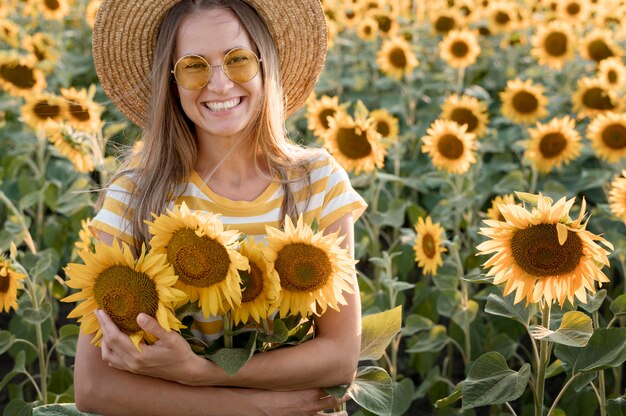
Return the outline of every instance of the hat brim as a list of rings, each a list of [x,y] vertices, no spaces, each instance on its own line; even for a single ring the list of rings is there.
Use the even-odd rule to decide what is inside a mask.
[[[182,0],[104,0],[98,10],[94,27],[92,45],[95,68],[105,92],[124,115],[140,127],[146,126],[151,91],[150,74],[152,68],[153,52],[160,27],[167,12]],[[284,95],[286,117],[302,106],[312,91],[324,65],[327,46],[327,30],[323,9],[319,0],[244,0],[260,15],[271,33],[279,55],[281,81]]]

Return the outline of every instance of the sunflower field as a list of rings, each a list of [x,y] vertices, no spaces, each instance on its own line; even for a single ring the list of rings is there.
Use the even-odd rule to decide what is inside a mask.
[[[286,122],[294,141],[327,149],[349,173],[354,187],[369,204],[356,226],[356,253],[363,317],[401,307],[402,327],[375,365],[387,370],[381,393],[393,399],[376,414],[351,402],[348,408],[353,415],[483,415],[626,416],[626,114],[626,0],[323,0],[329,29],[327,65],[308,104]],[[119,156],[134,145],[140,133],[109,101],[98,81],[91,57],[91,33],[99,0],[0,0],[0,409],[3,415],[28,415],[39,405],[73,402],[73,361],[80,326],[67,316],[75,305],[59,301],[71,294],[65,266],[94,244],[87,228],[99,193],[120,164]]]

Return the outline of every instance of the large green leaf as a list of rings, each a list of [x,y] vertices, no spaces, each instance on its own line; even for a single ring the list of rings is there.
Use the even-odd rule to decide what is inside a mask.
[[[367,410],[381,416],[391,416],[393,399],[393,390],[391,377],[385,370],[379,367],[360,367],[354,380],[349,387],[348,392],[351,398],[362,407]]]
[[[588,295],[587,299],[587,303],[580,303],[580,307],[589,313],[592,313],[599,310],[606,297],[607,293],[606,289],[600,289],[596,294],[592,295]]]
[[[409,378],[405,378],[398,382],[394,382],[392,386],[393,388],[393,397],[392,416],[403,416],[410,407],[413,400],[413,396],[415,389],[413,381]]]
[[[429,319],[423,316],[416,314],[411,314],[406,317],[404,325],[406,325],[402,329],[402,336],[409,336],[419,332],[430,328],[433,326],[433,322]]]
[[[601,328],[596,330],[589,340],[588,344],[584,347],[579,348],[565,345],[557,345],[555,349],[555,354],[574,374],[578,372],[587,372],[596,371],[608,368],[620,366],[626,359],[626,328]]]
[[[619,316],[626,315],[626,294],[623,294],[614,299],[614,301],[610,304],[610,308],[611,312],[616,316]]]
[[[80,330],[80,326],[69,324],[60,328],[59,333],[59,339],[56,345],[57,351],[62,354],[70,357],[74,357],[76,353],[77,342]]]
[[[621,416],[626,415],[626,395],[618,398],[607,400],[606,406],[607,416]]]
[[[435,325],[427,332],[421,332],[410,339],[410,344],[406,351],[410,353],[427,352],[438,352],[446,346],[449,340],[445,326],[441,325]]]
[[[206,358],[214,362],[227,372],[231,377],[235,374],[249,361],[253,354],[256,342],[256,331],[252,331],[248,340],[244,348],[221,348],[212,354],[205,354]]]
[[[569,311],[564,314],[558,329],[554,331],[539,325],[531,325],[528,330],[531,335],[536,339],[543,340],[548,340],[558,344],[578,347],[582,347],[586,345],[593,333],[592,319],[582,312],[574,311]]]
[[[487,297],[487,301],[485,307],[485,312],[494,315],[502,316],[516,320],[526,326],[528,326],[531,318],[536,312],[536,305],[532,304],[527,307],[521,302],[517,304],[513,304],[513,298],[511,295],[504,297],[492,293]]]
[[[63,404],[51,404],[42,406],[34,407],[32,414],[34,416],[98,416],[96,414],[80,412],[73,403],[65,403]]]
[[[9,331],[4,330],[0,330],[0,355],[4,353],[13,345],[16,340],[16,337]]]
[[[468,409],[483,406],[501,404],[518,399],[522,395],[526,388],[530,375],[530,365],[526,362],[518,372],[509,368],[504,357],[500,354],[496,352],[488,352],[477,359],[470,368],[467,379],[463,382],[462,389],[462,409]]]
[[[43,323],[51,316],[52,312],[52,305],[49,303],[45,303],[40,306],[39,310],[32,307],[27,307],[18,309],[17,313],[26,321],[34,325]]]
[[[451,318],[456,324],[463,328],[468,325],[474,321],[476,317],[478,312],[479,306],[477,302],[473,300],[469,300],[469,301],[465,307],[463,305],[459,305],[453,314]]]
[[[364,316],[362,322],[361,347],[360,360],[377,360],[381,358],[390,342],[396,334],[400,331],[402,323],[402,306],[397,306],[396,308],[375,314]]]

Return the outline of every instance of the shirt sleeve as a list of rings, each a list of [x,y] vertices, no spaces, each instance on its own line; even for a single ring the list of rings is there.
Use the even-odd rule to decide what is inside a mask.
[[[355,222],[360,217],[367,207],[367,204],[358,192],[352,187],[349,176],[343,167],[339,165],[333,157],[328,155],[327,181],[320,216],[320,228],[324,229],[348,213],[352,215]]]
[[[129,219],[133,212],[133,206],[129,207],[129,202],[131,194],[135,185],[128,174],[117,179],[107,188],[103,204],[97,215],[93,218],[89,225],[90,230],[97,239],[101,239],[99,233],[104,232],[110,234],[114,237],[132,246],[137,247],[137,242],[133,236],[133,228]]]

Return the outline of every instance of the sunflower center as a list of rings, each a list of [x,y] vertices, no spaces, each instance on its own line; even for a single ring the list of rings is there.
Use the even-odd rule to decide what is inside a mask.
[[[557,132],[555,133],[550,133],[546,134],[542,137],[540,142],[539,149],[543,157],[548,159],[556,157],[562,154],[567,146],[567,140],[562,133]]]
[[[445,158],[453,160],[460,159],[464,152],[464,145],[463,141],[459,139],[456,135],[450,134],[445,134],[439,139],[438,144],[438,150]]]
[[[334,117],[336,113],[336,110],[329,108],[327,109],[323,109],[319,114],[319,119],[320,123],[324,129],[328,129],[329,128],[329,124],[328,117]]]
[[[465,42],[461,40],[454,42],[451,46],[451,51],[453,55],[459,58],[465,57],[468,53],[469,52],[469,48],[466,42]]]
[[[93,288],[95,300],[100,308],[104,309],[115,324],[124,332],[128,334],[136,332],[141,329],[136,322],[137,315],[142,312],[155,317],[158,308],[159,298],[155,283],[145,274],[136,271],[127,266],[114,265],[101,272],[95,280]]]
[[[423,236],[422,241],[422,247],[425,255],[429,258],[434,258],[436,254],[436,247],[435,240],[432,235],[427,233]]]
[[[518,265],[527,273],[533,276],[541,277],[565,275],[574,271],[583,255],[583,242],[575,232],[568,230],[567,239],[563,245],[559,244],[556,224],[537,224],[515,232],[511,241],[512,256]]]
[[[395,48],[390,52],[389,56],[389,60],[394,67],[404,69],[407,65],[407,58],[403,49],[399,48]]]
[[[378,121],[376,124],[375,130],[379,133],[380,133],[382,137],[387,137],[390,133],[390,128],[389,124],[385,121]]]
[[[537,110],[539,103],[537,97],[533,94],[527,91],[520,91],[514,95],[512,100],[512,104],[516,111],[523,114],[528,114],[532,113]]]
[[[231,263],[229,255],[225,247],[214,239],[207,236],[199,237],[191,228],[182,228],[174,232],[167,249],[167,259],[174,266],[176,273],[182,282],[188,285],[196,287],[208,287],[224,280],[228,273]]]
[[[88,110],[84,107],[78,104],[74,103],[70,103],[69,106],[70,115],[75,119],[79,121],[87,121],[90,119],[90,115]]]
[[[612,149],[620,150],[626,148],[626,126],[619,124],[613,124],[606,127],[602,132],[602,140],[604,144],[608,147]]]
[[[45,60],[46,56],[46,51],[36,46],[33,46],[33,53],[38,61],[42,61]]]
[[[436,32],[441,33],[446,33],[455,28],[455,23],[456,23],[454,19],[450,17],[446,16],[441,16],[436,20],[434,25]]]
[[[387,33],[391,30],[392,26],[392,21],[389,17],[382,15],[376,16],[376,18],[379,30],[383,33]]]
[[[351,159],[360,159],[369,156],[372,152],[372,148],[366,136],[366,132],[357,133],[355,128],[340,128],[337,136],[337,140],[339,151],[345,156]]]
[[[373,30],[373,27],[369,25],[365,25],[363,29],[363,33],[366,35],[371,35]]]
[[[278,253],[275,263],[275,268],[280,278],[281,286],[285,289],[291,291],[299,291],[304,292],[316,290],[321,288],[325,285],[332,273],[332,265],[326,253],[320,248],[304,243],[296,242],[284,246]]]
[[[606,93],[604,89],[599,87],[592,87],[585,91],[582,98],[582,101],[585,106],[592,109],[601,110],[607,110],[612,109],[615,107],[610,97]]]
[[[567,14],[571,16],[576,16],[580,13],[581,9],[580,5],[576,3],[569,3],[566,7],[565,9]]]
[[[564,55],[567,51],[567,44],[568,38],[564,33],[560,32],[551,32],[546,36],[544,44],[547,53],[552,56],[560,56]]]
[[[616,71],[611,69],[607,73],[607,79],[610,84],[617,84],[618,82],[618,75]]]
[[[0,67],[0,77],[1,77],[12,84],[21,89],[29,89],[33,87],[36,83],[34,73],[32,68],[26,65],[20,64],[15,64],[11,65],[4,65]]]
[[[8,292],[10,284],[10,277],[7,272],[7,276],[0,276],[0,294],[3,294]]]
[[[256,263],[250,261],[250,271],[239,271],[239,274],[242,281],[242,303],[245,303],[253,301],[262,293],[264,285],[263,284],[263,273]]]
[[[36,103],[33,109],[33,113],[37,116],[36,117],[42,120],[51,119],[57,119],[60,115],[60,105],[50,104],[47,100],[43,100]]]
[[[55,10],[59,9],[60,6],[58,1],[56,0],[45,0],[44,2],[46,6],[47,9],[51,10]]]
[[[590,56],[594,61],[599,62],[605,59],[614,55],[612,50],[603,39],[598,39],[591,42],[588,46],[588,52]]]
[[[473,132],[478,125],[478,119],[470,109],[458,107],[453,110],[450,115],[450,119],[454,121],[458,124],[467,126],[467,132]]]
[[[508,13],[502,11],[498,11],[495,15],[494,19],[497,24],[500,25],[504,25],[508,24],[511,20],[511,18]]]

